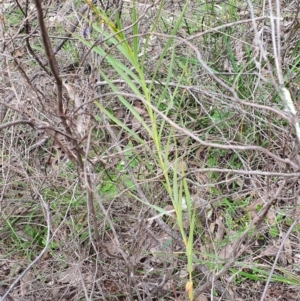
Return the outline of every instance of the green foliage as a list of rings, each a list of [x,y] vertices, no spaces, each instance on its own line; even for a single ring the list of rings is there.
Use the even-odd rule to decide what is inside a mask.
[[[47,232],[47,228],[43,225],[36,222],[42,215],[36,215],[36,210],[32,210],[25,216],[13,216],[9,217],[5,215],[3,216],[5,220],[6,224],[2,229],[1,232],[7,237],[6,242],[7,246],[14,248],[14,253],[18,253],[26,256],[29,258],[36,256],[32,252],[32,250],[40,249],[45,246],[45,239]],[[19,222],[22,218],[25,222],[20,230]],[[55,242],[48,247],[55,248]]]
[[[249,280],[257,282],[260,281],[265,282],[267,279],[269,275],[269,271],[264,269],[266,268],[264,267],[266,266],[254,263],[250,266],[246,265],[244,265],[243,270],[231,269],[230,270],[235,276],[235,280],[236,284],[243,282],[246,280]],[[276,269],[281,273],[274,273],[271,279],[271,282],[290,284],[289,285],[299,286],[300,281],[299,277],[296,277],[286,270],[280,268]]]

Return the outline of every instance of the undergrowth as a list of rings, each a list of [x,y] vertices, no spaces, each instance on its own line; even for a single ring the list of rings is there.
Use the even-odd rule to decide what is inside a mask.
[[[35,16],[36,6],[7,4],[3,12],[1,67],[3,71],[1,91],[6,112],[1,125],[1,163],[0,294],[29,301],[34,296],[41,300],[176,300],[257,300],[269,297],[279,298],[284,290],[286,298],[296,300],[299,294],[298,257],[299,233],[298,214],[298,180],[299,172],[297,119],[284,88],[288,88],[294,101],[298,96],[299,62],[298,15],[290,12],[298,9],[294,1],[279,9],[281,18],[279,32],[275,22],[276,10],[266,5],[263,11],[258,3],[227,1],[221,3],[197,1],[149,2],[127,1],[115,6],[107,0],[104,6],[87,0],[68,3],[55,2],[47,8],[43,6],[44,20],[50,22],[45,32]],[[44,61],[45,43],[40,36],[48,34],[56,53]],[[60,83],[51,64],[57,61],[63,86],[61,108],[59,104]],[[61,35],[71,34],[61,49],[56,48]],[[24,50],[22,40],[27,39],[35,55]],[[74,16],[78,23],[76,30],[68,25]],[[86,10],[78,13],[81,5],[86,5]]]

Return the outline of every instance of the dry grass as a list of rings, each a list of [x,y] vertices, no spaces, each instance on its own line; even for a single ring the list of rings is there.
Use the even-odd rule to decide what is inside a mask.
[[[117,6],[108,1],[107,20],[101,24],[100,14],[92,10],[84,11],[84,1],[49,2],[43,4],[46,28],[56,55],[47,62],[35,5],[28,5],[28,24],[22,12],[26,12],[26,3],[15,4],[5,0],[0,12],[1,59],[0,90],[1,99],[0,156],[0,294],[10,300],[189,300],[187,284],[193,282],[194,300],[281,300],[299,300],[299,294],[299,174],[298,141],[294,131],[296,119],[286,113],[279,93],[282,80],[291,93],[297,107],[299,73],[298,6],[292,0],[279,9],[282,19],[280,30],[273,28],[269,5],[231,1],[208,3],[197,1],[187,4],[184,16],[180,20],[185,4],[180,1],[137,3],[139,61],[146,89],[137,83],[138,78],[129,82],[122,77],[110,58],[139,75],[128,57],[114,43],[109,22],[117,23]],[[132,1],[124,1],[121,17],[127,44],[134,48]],[[95,28],[85,42],[79,37],[87,24],[79,12],[80,8],[86,19],[104,30],[103,36]],[[75,32],[60,49],[61,37],[66,35],[65,27]],[[280,35],[281,54],[273,55],[278,45],[271,42]],[[272,283],[267,286],[266,282],[274,263]],[[56,61],[62,83],[54,75]],[[184,240],[191,237],[193,241],[190,245]],[[92,50],[86,45],[96,42]],[[121,36],[116,29],[114,39]],[[106,52],[106,56],[99,55],[101,49]],[[276,4],[271,11],[276,16]]]

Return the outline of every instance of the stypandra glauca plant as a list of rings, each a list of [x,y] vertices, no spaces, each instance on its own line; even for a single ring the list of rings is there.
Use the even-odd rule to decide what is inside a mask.
[[[184,6],[164,45],[158,58],[152,76],[152,81],[146,80],[144,72],[144,64],[146,60],[147,48],[151,37],[155,36],[155,31],[161,15],[163,1],[160,1],[155,19],[149,33],[143,35],[139,34],[139,19],[135,1],[132,1],[131,26],[126,28],[126,33],[117,14],[114,21],[102,10],[94,7],[90,2],[86,1],[94,15],[93,34],[97,33],[97,41],[92,39],[87,40],[78,36],[79,40],[95,53],[100,56],[105,64],[105,69],[117,75],[119,79],[126,83],[130,93],[123,93],[118,91],[118,86],[103,69],[99,68],[101,76],[122,105],[127,109],[148,134],[154,145],[155,151],[148,149],[153,155],[154,164],[163,174],[163,184],[173,205],[176,215],[176,223],[180,231],[185,248],[189,278],[186,284],[186,291],[191,301],[193,297],[193,282],[192,278],[193,262],[193,242],[195,214],[190,196],[188,184],[184,177],[184,167],[177,153],[170,159],[170,148],[173,143],[174,131],[167,122],[159,116],[159,104],[166,104],[163,114],[167,115],[172,108],[173,99],[178,91],[176,86],[171,96],[166,90],[170,82],[174,66],[174,54],[173,39],[183,21],[183,18],[188,2]],[[95,104],[110,120],[121,128],[133,139],[141,145],[149,145],[135,132],[117,118],[99,101],[95,99]],[[166,79],[161,87],[161,93],[154,93],[154,81],[162,61],[167,53],[169,62]],[[142,117],[133,105],[126,99],[130,97],[142,101],[148,116]],[[183,210],[188,213],[189,224],[188,231],[183,227]],[[162,214],[166,214],[165,210],[161,207],[147,204]],[[140,46],[140,39],[144,39],[144,45]]]

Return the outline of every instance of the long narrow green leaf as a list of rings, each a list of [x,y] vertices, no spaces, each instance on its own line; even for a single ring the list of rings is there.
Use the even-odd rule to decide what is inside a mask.
[[[167,74],[166,85],[165,83],[164,88],[162,91],[160,95],[158,104],[158,108],[160,104],[169,93],[167,93],[168,87],[168,85],[171,80],[173,73],[173,68],[175,53],[175,49],[174,47],[171,56],[171,58],[168,70],[168,76]],[[159,131],[158,135],[159,139],[161,139],[166,122],[165,120],[162,120]],[[173,105],[173,97],[172,99],[168,101],[168,106],[166,110],[165,115],[167,115]]]
[[[153,81],[151,82],[154,82],[158,70],[164,57],[165,57],[167,51],[170,46],[170,45],[173,40],[172,36],[175,36],[182,22],[183,17],[187,8],[189,1],[187,0],[185,5],[183,8],[171,33],[171,37],[168,39],[162,52],[156,65],[156,67],[154,71],[153,78],[152,76]],[[149,88],[149,91],[151,91],[153,87],[153,83],[152,83]]]
[[[138,63],[138,29],[137,18],[136,5],[136,1],[134,0],[133,3],[132,14],[132,18],[133,24],[134,24],[132,29],[133,37],[133,52],[135,63],[136,66]]]
[[[193,269],[193,241],[194,235],[195,217],[195,210],[193,210],[193,212],[191,215],[191,220],[189,220],[189,232],[187,248],[187,253],[186,251],[188,262],[188,266],[187,266],[189,274],[190,273],[192,273]]]
[[[160,207],[149,203],[147,202],[145,202],[142,200],[136,195],[131,193],[131,196],[138,201],[154,209],[160,213],[160,214],[164,214],[169,215],[169,213],[167,211]],[[134,188],[134,187],[135,186],[131,187]]]
[[[117,49],[121,52],[128,62],[129,61],[133,66],[135,63],[135,57],[124,35],[119,36],[121,32],[112,35],[106,31],[102,30],[97,24],[93,24],[93,28],[103,36],[105,40],[110,41],[108,42],[114,45],[115,45]]]
[[[183,182],[185,198],[186,199],[187,211],[189,215],[189,220],[191,223],[193,209],[192,206],[192,202],[188,186],[185,176],[182,181]],[[181,175],[184,176],[184,171],[181,171]]]
[[[6,223],[9,229],[11,230],[12,234],[17,240],[20,245],[22,245],[22,243],[18,235],[15,231],[14,227],[13,226],[10,222],[9,219],[5,213],[3,213],[3,216]],[[17,218],[16,219],[17,221]]]
[[[229,38],[226,34],[224,37],[224,41],[229,55],[229,59],[232,65],[234,72],[237,73],[238,71],[238,69],[235,58],[232,48],[229,41]]]
[[[144,143],[144,141],[134,132],[127,127],[127,126],[114,116],[97,101],[94,101],[95,105],[112,121],[122,128],[129,134],[137,141],[140,143]]]
[[[116,29],[118,30],[118,34],[117,34],[120,40],[125,40],[125,35],[123,30],[122,30],[123,28],[122,23],[120,18],[120,14],[118,13],[117,12],[116,19],[116,23],[117,27]]]
[[[81,40],[87,47],[92,48],[92,51],[96,52],[98,54],[106,59],[111,66],[115,69],[117,68],[117,70],[120,76],[125,80],[127,84],[132,83],[130,84],[136,86],[136,84],[136,83],[131,82],[133,81],[128,79],[130,78],[124,76],[128,74],[138,85],[141,85],[140,78],[131,70],[118,60],[114,58],[110,55],[105,52],[104,49],[99,46],[92,47],[94,46],[91,42],[81,38],[81,37],[77,36],[77,38]],[[135,93],[139,93],[138,95],[141,95],[138,91],[140,90],[136,87],[136,89],[132,91]]]
[[[154,32],[156,29],[156,28],[158,25],[163,7],[164,1],[160,1],[160,4],[154,20],[151,27],[150,32]],[[151,35],[152,34],[150,34],[146,36],[146,40],[143,47],[145,50],[144,52],[143,50],[143,55],[142,57],[141,64],[142,72],[145,65],[144,63],[146,58],[146,50],[148,47],[149,42]]]
[[[126,107],[141,124],[146,131],[148,132],[151,137],[152,133],[152,132],[144,120],[138,113],[134,108],[122,95],[118,94],[118,90],[117,88],[103,72],[102,75],[104,79],[105,79],[111,88],[116,94],[121,103]]]

